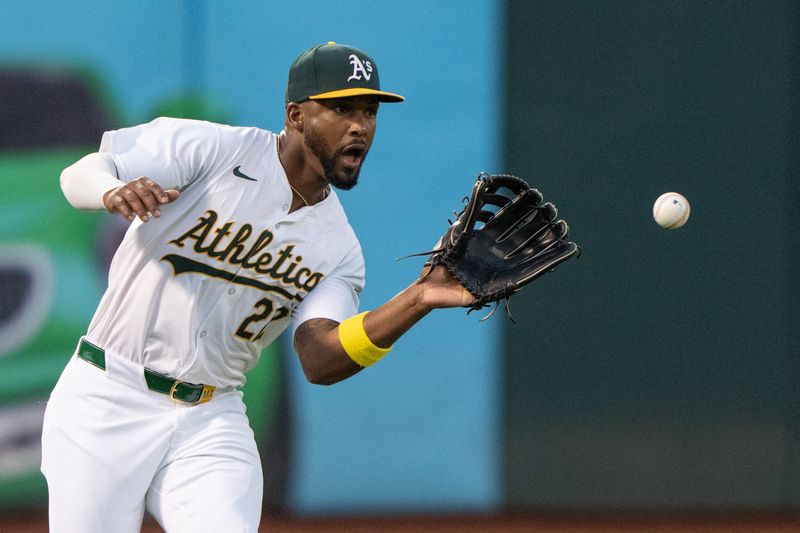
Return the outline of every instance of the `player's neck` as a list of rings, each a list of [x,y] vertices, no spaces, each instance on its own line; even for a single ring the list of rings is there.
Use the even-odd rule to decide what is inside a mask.
[[[278,158],[285,171],[291,189],[293,193],[293,200],[290,212],[308,206],[312,206],[322,201],[328,196],[330,189],[325,179],[312,169],[305,158],[303,150],[297,145],[295,140],[283,131],[276,138],[276,150]],[[303,140],[298,138],[299,142]]]

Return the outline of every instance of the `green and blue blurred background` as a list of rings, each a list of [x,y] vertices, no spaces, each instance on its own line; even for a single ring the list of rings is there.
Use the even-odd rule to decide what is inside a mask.
[[[102,132],[166,114],[281,130],[286,71],[299,51],[329,40],[355,45],[375,56],[384,88],[407,96],[404,104],[382,106],[376,141],[356,190],[340,195],[364,248],[368,276],[361,308],[375,308],[407,285],[421,269],[420,260],[395,258],[431,248],[480,171],[513,173],[524,177],[556,204],[584,252],[511,299],[516,323],[453,310],[434,312],[404,337],[385,361],[352,379],[327,389],[306,384],[286,338],[266,351],[247,382],[246,399],[265,465],[265,510],[300,516],[341,515],[578,512],[793,512],[800,509],[800,324],[798,320],[798,103],[800,99],[800,4],[792,1],[425,1],[375,2],[159,0],[124,2],[9,0],[0,7],[0,508],[42,509],[47,502],[44,481],[38,472],[40,423],[47,395],[86,327],[104,288],[107,263],[124,225],[106,214],[74,211],[62,197],[57,180],[61,169],[98,146]],[[652,202],[671,189],[689,197],[693,217],[681,230],[664,231],[651,220]]]

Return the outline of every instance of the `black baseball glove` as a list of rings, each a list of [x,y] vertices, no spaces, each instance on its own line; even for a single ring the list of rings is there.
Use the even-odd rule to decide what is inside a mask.
[[[508,305],[510,297],[532,281],[579,252],[579,247],[568,239],[568,224],[557,218],[557,209],[551,202],[543,203],[543,195],[518,177],[507,175],[491,175],[481,172],[476,181],[469,199],[465,198],[466,204],[436,245],[427,264],[432,272],[433,267],[442,264],[475,298],[470,307],[469,313],[505,299],[505,310],[513,322]]]

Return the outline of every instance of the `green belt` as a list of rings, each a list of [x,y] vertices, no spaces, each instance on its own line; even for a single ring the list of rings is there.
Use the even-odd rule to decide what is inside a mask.
[[[147,386],[150,390],[168,395],[173,400],[193,405],[210,401],[216,388],[209,385],[191,383],[175,379],[160,373],[144,368],[144,375]],[[105,370],[105,351],[83,339],[79,343],[77,355],[82,359],[104,370]]]

